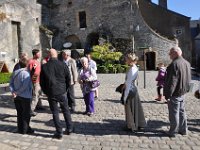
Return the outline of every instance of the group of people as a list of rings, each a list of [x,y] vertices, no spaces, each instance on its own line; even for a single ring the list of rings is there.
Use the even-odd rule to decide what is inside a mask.
[[[32,49],[33,59],[28,59],[27,54],[23,53],[20,57],[19,63],[16,64],[13,71],[10,82],[10,90],[13,96],[15,105],[17,112],[17,121],[18,133],[25,134],[31,134],[35,131],[29,126],[31,117],[36,115],[35,109],[44,109],[41,102],[39,98],[41,91],[48,97],[49,106],[53,116],[53,120],[55,125],[56,131],[53,137],[58,139],[62,138],[63,134],[70,134],[74,129],[72,122],[71,115],[75,110],[75,106],[74,85],[77,81],[80,83],[86,107],[85,113],[89,116],[94,115],[94,101],[96,88],[91,88],[89,83],[92,81],[97,79],[96,70],[96,63],[93,61],[90,67],[91,57],[85,57],[81,58],[82,68],[78,73],[75,60],[71,58],[71,50],[64,50],[62,53],[62,61],[58,60],[58,54],[56,50],[52,49],[48,50],[48,56],[43,60],[41,65],[40,60],[39,60],[41,53],[38,49]],[[63,114],[66,124],[66,130],[63,132],[62,126],[59,117],[59,109],[58,104],[59,104]]]
[[[81,58],[82,69],[77,73],[76,62],[71,57],[71,50],[63,50],[62,55],[63,61],[58,60],[58,55],[56,50],[52,48],[48,52],[48,57],[43,61],[42,66],[39,60],[40,56],[40,51],[36,49],[32,50],[33,59],[29,60],[26,54],[21,55],[19,63],[15,67],[10,82],[10,89],[12,93],[17,112],[17,122],[18,132],[22,134],[27,134],[34,133],[34,131],[29,125],[31,116],[35,116],[34,111],[37,108],[42,108],[42,104],[38,97],[41,89],[43,93],[47,95],[49,104],[56,130],[56,132],[53,137],[59,139],[65,134],[69,135],[74,129],[70,111],[74,113],[75,109],[74,84],[79,82],[81,87],[86,108],[85,114],[91,116],[95,113],[94,104],[94,98],[99,96],[97,88],[93,88],[90,83],[95,80],[97,80],[96,67],[96,63],[91,58],[89,54]],[[164,90],[163,94],[168,104],[170,127],[168,134],[172,138],[177,132],[183,135],[187,135],[187,122],[184,103],[185,101],[184,96],[189,90],[189,85],[191,78],[190,65],[182,56],[182,50],[178,47],[172,47],[169,52],[170,57],[172,60],[171,64],[165,69],[159,71],[165,76],[161,86],[158,83],[158,99],[162,97],[160,90],[164,84]],[[126,129],[135,132],[146,126],[145,118],[142,106],[136,84],[138,73],[137,63],[138,57],[133,53],[126,54],[126,64],[129,65],[129,69],[126,74],[125,82],[123,87],[123,95],[122,99],[125,106],[125,112],[127,127]],[[66,124],[66,130],[63,132],[62,126],[59,117],[59,109],[58,104],[60,105]],[[162,64],[160,68],[162,69]]]
[[[182,51],[179,47],[175,46],[170,49],[169,54],[170,58],[172,61],[167,68],[164,68],[163,64],[160,64],[160,69],[158,75],[156,79],[158,82],[157,87],[158,97],[156,100],[160,101],[162,99],[161,88],[163,88],[163,94],[167,102],[168,106],[169,116],[170,128],[168,132],[166,132],[167,136],[171,137],[175,137],[175,134],[187,135],[188,133],[187,121],[185,109],[185,94],[189,91],[191,78],[190,63],[182,57]],[[136,65],[138,57],[134,54],[128,54],[126,57],[126,62],[130,67],[126,75],[124,87],[123,98],[122,98],[124,102],[125,108],[126,121],[127,125],[126,129],[133,131],[137,131],[146,126],[146,123],[142,107],[138,93],[136,84],[135,84],[138,74],[138,69]]]

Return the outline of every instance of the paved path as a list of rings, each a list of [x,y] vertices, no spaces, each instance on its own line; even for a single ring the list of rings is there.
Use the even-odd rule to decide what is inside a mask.
[[[40,150],[44,149],[53,150],[69,150],[73,149],[80,150],[134,150],[141,149],[164,150],[173,149],[180,150],[178,149],[187,150],[200,150],[200,100],[194,98],[193,93],[186,94],[186,108],[187,112],[189,129],[189,136],[184,136],[178,135],[174,138],[170,138],[164,135],[162,131],[167,131],[169,127],[167,106],[164,102],[157,102],[153,100],[156,96],[155,78],[158,72],[152,71],[146,73],[147,82],[146,89],[143,89],[143,72],[140,72],[139,85],[138,85],[143,107],[144,107],[145,117],[148,123],[147,127],[144,132],[134,133],[124,131],[125,124],[124,117],[124,106],[119,102],[120,95],[115,92],[115,87],[124,81],[124,74],[99,74],[98,77],[101,82],[101,86],[99,89],[100,97],[95,103],[96,114],[91,117],[82,114],[85,109],[79,85],[76,85],[76,91],[77,101],[76,113],[72,115],[75,126],[75,133],[69,136],[65,135],[62,140],[56,140],[51,138],[55,130],[49,108],[46,100],[42,101],[47,109],[45,112],[39,112],[37,116],[31,119],[31,126],[35,129],[36,133],[33,135],[22,135],[16,133],[16,113],[10,94],[8,93],[1,94],[0,101],[0,149],[10,150],[11,149],[21,149]],[[195,86],[193,87],[197,88],[197,81],[193,81]],[[62,115],[61,118],[63,120]]]

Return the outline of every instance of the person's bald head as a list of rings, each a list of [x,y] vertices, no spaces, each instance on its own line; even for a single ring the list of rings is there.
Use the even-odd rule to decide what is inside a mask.
[[[182,56],[182,51],[180,47],[176,46],[177,47],[172,47],[170,50],[169,54],[171,59],[173,60],[177,58],[178,57]]]
[[[52,48],[53,49],[48,50],[50,51],[50,57],[53,58],[57,58],[58,55],[56,50]]]

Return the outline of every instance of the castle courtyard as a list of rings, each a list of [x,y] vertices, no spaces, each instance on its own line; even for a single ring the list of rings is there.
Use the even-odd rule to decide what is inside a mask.
[[[16,110],[15,111],[13,101],[9,92],[5,92],[0,95],[0,150],[45,150],[115,150],[166,150],[170,149],[183,150],[200,150],[200,100],[195,98],[193,93],[198,86],[198,80],[191,80],[194,84],[193,92],[188,93],[186,96],[186,109],[188,120],[189,133],[188,136],[176,135],[176,138],[170,138],[163,133],[163,131],[168,131],[169,126],[167,105],[164,101],[158,102],[153,99],[156,97],[156,83],[155,78],[158,72],[154,71],[146,71],[146,87],[144,90],[144,84],[143,71],[139,71],[138,89],[144,110],[147,127],[140,132],[134,133],[124,130],[125,124],[125,118],[124,107],[120,102],[120,94],[115,92],[115,88],[124,81],[125,74],[98,74],[98,79],[100,80],[101,84],[99,88],[99,99],[95,100],[95,115],[90,117],[82,114],[85,110],[85,107],[80,88],[78,84],[75,86],[76,96],[76,113],[72,114],[75,130],[71,135],[64,135],[62,140],[56,140],[51,138],[55,130],[54,125],[47,101],[44,96],[43,103],[46,109],[45,111],[38,111],[37,116],[32,117],[30,125],[35,130],[35,134],[31,135],[22,135],[17,133]],[[64,121],[62,115],[60,115],[64,125]]]

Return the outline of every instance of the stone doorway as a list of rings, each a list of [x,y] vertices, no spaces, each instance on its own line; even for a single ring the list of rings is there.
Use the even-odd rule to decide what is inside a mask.
[[[146,69],[149,70],[156,70],[156,53],[154,52],[146,52]]]
[[[86,46],[85,47],[86,51],[90,51],[93,46],[98,45],[99,45],[99,41],[98,43],[99,38],[99,34],[95,32],[91,32],[93,33],[88,34],[86,41]]]
[[[75,35],[70,35],[65,38],[66,40],[66,42],[68,42],[72,43],[72,47],[71,45],[70,49],[81,49],[82,47],[81,48],[81,43],[79,37],[78,37]]]
[[[20,40],[21,33],[20,26],[20,22],[16,22],[12,21],[11,23],[12,29],[12,43],[13,55],[13,59],[19,58],[19,56],[22,52]]]

